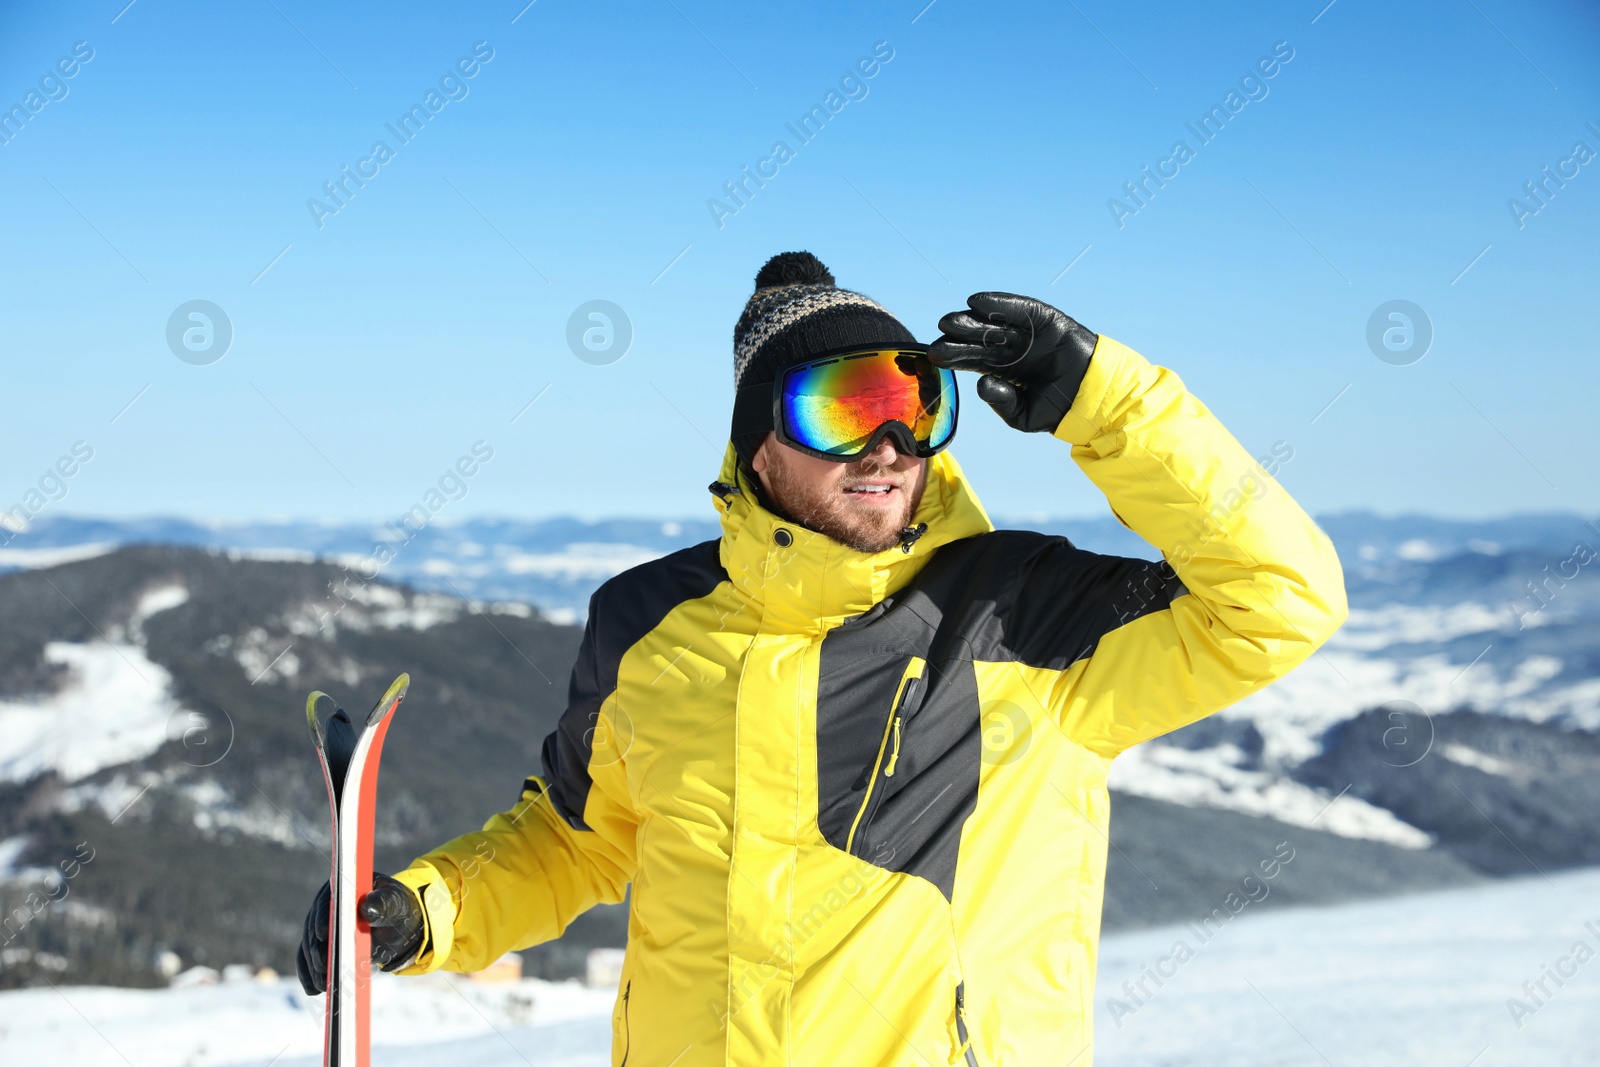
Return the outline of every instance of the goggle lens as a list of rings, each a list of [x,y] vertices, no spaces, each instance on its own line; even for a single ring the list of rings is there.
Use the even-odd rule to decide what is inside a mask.
[[[920,449],[932,451],[942,448],[953,434],[956,418],[956,385],[953,371],[935,366],[921,354],[893,349],[850,354],[789,370],[784,377],[780,401],[783,424],[791,438],[817,451],[838,455],[859,453],[877,430],[887,422],[896,419],[909,428]]]

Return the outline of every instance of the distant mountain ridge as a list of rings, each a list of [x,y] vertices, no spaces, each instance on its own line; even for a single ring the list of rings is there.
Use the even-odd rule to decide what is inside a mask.
[[[254,558],[321,559],[419,589],[479,600],[513,600],[534,604],[555,620],[581,621],[589,594],[603,581],[628,567],[721,534],[715,518],[582,520],[562,517],[540,520],[486,518],[409,528],[401,520],[368,524],[301,521],[210,522],[174,517],[119,520],[44,514],[22,532],[6,528],[0,540],[0,573],[59,562],[126,545],[169,544],[235,551]],[[1391,517],[1355,509],[1316,517],[1339,550],[1349,579],[1385,581],[1390,566],[1432,561],[1468,553],[1491,556],[1514,550],[1549,551],[1553,566],[1583,542],[1600,552],[1600,520],[1573,513],[1529,513],[1482,520],[1457,520],[1410,513]],[[1110,515],[1097,518],[1057,519],[995,516],[996,527],[1031,529],[1064,536],[1090,551],[1155,559],[1159,553]],[[374,549],[389,544],[394,557],[375,568]]]

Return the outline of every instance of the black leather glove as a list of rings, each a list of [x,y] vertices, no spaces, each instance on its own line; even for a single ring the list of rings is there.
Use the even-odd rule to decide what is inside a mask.
[[[952,312],[938,320],[942,336],[929,347],[929,359],[938,366],[981,372],[976,391],[1011,427],[1028,432],[1053,432],[1073,403],[1099,337],[1057,309],[1033,298],[1002,292],[978,292],[968,298],[969,309]]]
[[[386,874],[374,873],[374,888],[360,899],[358,910],[371,927],[372,959],[386,971],[393,971],[407,965],[421,946],[424,934],[424,918],[415,898],[409,889]],[[307,996],[325,993],[331,897],[329,884],[325,882],[307,915],[296,961],[297,974]]]

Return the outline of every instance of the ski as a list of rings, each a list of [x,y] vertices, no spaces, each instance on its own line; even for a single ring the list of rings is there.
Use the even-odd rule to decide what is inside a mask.
[[[333,834],[325,1013],[325,1067],[369,1067],[371,956],[370,927],[357,913],[358,899],[372,887],[374,817],[380,754],[393,711],[405,697],[410,676],[401,673],[363,720],[356,722],[326,694],[317,690],[307,697],[306,714],[327,787]],[[319,704],[326,699],[335,709],[325,720],[318,717]]]

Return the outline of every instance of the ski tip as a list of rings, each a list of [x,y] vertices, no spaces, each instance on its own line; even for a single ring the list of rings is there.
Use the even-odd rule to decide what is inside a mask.
[[[315,742],[321,749],[325,739],[323,725],[316,715],[318,702],[324,699],[333,700],[325,693],[319,690],[310,693],[307,698],[306,707],[307,722]]]
[[[395,709],[404,698],[409,687],[410,682],[409,673],[401,673],[394,681],[370,713],[367,720],[369,725],[377,723]]]

